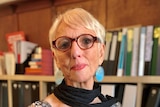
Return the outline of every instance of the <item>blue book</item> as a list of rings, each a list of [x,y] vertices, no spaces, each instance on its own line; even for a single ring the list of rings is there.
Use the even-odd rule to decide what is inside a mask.
[[[123,28],[122,31],[122,42],[121,43],[119,56],[118,65],[117,76],[123,76],[124,69],[125,57],[126,47],[127,33],[127,28]]]

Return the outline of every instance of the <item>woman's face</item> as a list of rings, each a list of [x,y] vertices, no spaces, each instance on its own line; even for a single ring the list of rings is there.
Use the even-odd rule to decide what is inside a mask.
[[[56,61],[58,68],[62,71],[65,78],[71,81],[80,82],[84,82],[90,79],[93,79],[94,76],[97,68],[103,61],[104,53],[104,45],[99,43],[95,42],[91,48],[84,50],[83,50],[78,46],[76,41],[73,41],[70,49],[64,52],[55,49],[54,53],[54,57]],[[76,28],[72,28],[68,26],[64,23],[62,22],[58,28],[56,34],[56,38],[63,36],[66,36],[71,38],[75,38],[82,34],[89,34],[95,36],[96,36],[95,32],[91,30],[87,29],[83,27]]]

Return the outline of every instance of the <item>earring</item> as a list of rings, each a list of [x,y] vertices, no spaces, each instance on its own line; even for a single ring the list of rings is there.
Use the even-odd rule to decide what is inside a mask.
[[[99,82],[101,82],[103,80],[104,76],[104,68],[101,66],[99,66],[96,71],[95,76],[96,80]]]

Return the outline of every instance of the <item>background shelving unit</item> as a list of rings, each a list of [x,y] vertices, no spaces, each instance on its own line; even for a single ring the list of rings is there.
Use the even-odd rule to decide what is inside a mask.
[[[119,83],[130,84],[136,84],[137,86],[137,97],[136,102],[137,100],[136,107],[141,107],[142,96],[143,90],[144,85],[149,84],[160,84],[160,80],[159,76],[149,76],[135,77],[125,76],[121,77],[113,76],[105,76],[102,82],[100,83],[108,83],[115,84]],[[46,93],[45,94],[46,90],[46,83],[49,82],[54,82],[55,80],[54,76],[42,76],[20,75],[2,75],[4,76],[0,76],[0,80],[4,80],[7,81],[8,85],[8,95],[9,95],[8,99],[9,103],[9,107],[12,107],[12,82],[15,81],[24,81],[39,82],[39,87],[40,91],[39,92],[41,93],[39,93],[41,101],[44,97],[45,99]]]
[[[19,0],[12,2],[8,2],[4,4],[0,4],[0,30],[1,28],[0,35],[0,51],[7,51],[8,49],[7,43],[5,40],[5,34],[9,32],[19,31],[20,30],[24,31],[29,41],[34,42],[38,44],[44,48],[50,48],[49,45],[48,38],[45,36],[49,34],[48,33],[50,27],[57,14],[59,14],[69,8],[81,7],[87,10],[91,13],[104,25],[106,29],[110,29],[119,28],[126,26],[143,25],[160,25],[160,0],[33,0],[27,0],[17,1]],[[136,84],[138,88],[137,95],[136,103],[136,107],[141,107],[143,89],[145,85],[156,84],[160,85],[160,76],[149,76],[135,77],[125,76],[121,77],[113,76],[107,76],[106,75],[102,83],[109,83],[114,84],[118,83],[131,84]],[[46,82],[54,82],[55,80],[54,76],[41,76],[19,75],[15,75],[11,76],[7,75],[0,75],[0,79],[8,82],[9,107],[12,107],[12,87],[11,85],[13,81],[25,81],[38,82],[40,89],[40,99],[43,99],[46,94],[44,93],[46,88]],[[36,39],[40,37],[43,39]],[[100,7],[102,8],[95,8]]]

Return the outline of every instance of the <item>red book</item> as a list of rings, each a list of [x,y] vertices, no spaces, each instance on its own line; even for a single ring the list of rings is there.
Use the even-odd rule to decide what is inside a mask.
[[[25,40],[25,35],[23,31],[20,31],[16,32],[8,33],[6,34],[6,38],[8,45],[8,49],[9,51],[14,52],[14,47],[13,46],[14,42],[18,41],[19,40]]]

